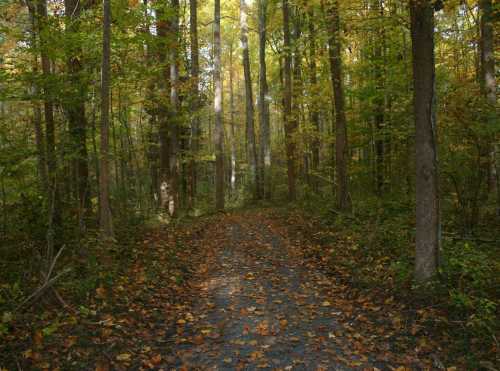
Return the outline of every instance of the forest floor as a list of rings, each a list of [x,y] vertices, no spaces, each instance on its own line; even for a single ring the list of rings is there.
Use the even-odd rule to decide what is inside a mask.
[[[38,317],[38,323],[18,323],[10,336],[11,342],[0,347],[0,363],[17,369],[106,370],[150,369],[179,370],[241,370],[264,369],[291,370],[337,370],[352,369],[379,370],[439,369],[456,370],[452,365],[444,366],[440,361],[442,349],[414,322],[405,315],[405,307],[380,290],[366,291],[352,290],[349,277],[335,275],[325,269],[321,261],[306,254],[308,242],[292,231],[285,218],[271,209],[256,210],[215,215],[176,229],[155,229],[148,232],[124,259],[132,263],[124,265],[121,273],[110,282],[99,284],[88,307],[80,307],[77,314],[60,310],[47,311]]]

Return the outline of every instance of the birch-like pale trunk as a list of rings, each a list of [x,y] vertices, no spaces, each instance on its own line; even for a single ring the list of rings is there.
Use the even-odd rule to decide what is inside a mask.
[[[270,120],[270,114],[268,97],[269,91],[267,79],[266,52],[266,46],[267,10],[268,4],[267,0],[258,0],[258,7],[259,31],[259,111],[260,133],[260,149],[259,164],[261,187],[264,196],[267,200],[271,198],[271,143]]]
[[[222,77],[221,56],[222,52],[221,41],[221,25],[220,0],[215,0],[214,3],[214,79],[215,88],[214,101],[215,125],[214,130],[215,158],[216,207],[217,210],[223,210],[225,202],[224,182],[224,138],[223,117],[222,98],[223,100],[222,83]]]

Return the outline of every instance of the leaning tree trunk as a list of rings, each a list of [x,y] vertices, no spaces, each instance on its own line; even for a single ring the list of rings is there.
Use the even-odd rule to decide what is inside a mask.
[[[340,32],[340,20],[338,4],[337,0],[332,0],[331,4],[328,8],[329,21],[331,26],[329,41],[329,54],[332,84],[334,96],[335,108],[336,153],[335,164],[336,176],[337,206],[340,210],[347,211],[351,209],[348,187],[348,151],[347,128],[347,123],[345,111],[345,100],[344,95]]]
[[[267,0],[259,0],[258,5],[259,31],[259,111],[260,133],[260,149],[259,162],[261,189],[265,198],[270,200],[271,196],[271,147],[270,118],[269,103],[267,98],[268,94],[267,72],[266,59],[266,38],[267,16]]]
[[[221,56],[222,52],[221,41],[221,25],[220,4],[220,0],[214,0],[214,17],[215,21],[214,26],[214,76],[215,92],[214,101],[215,123],[214,134],[216,165],[215,163],[216,171],[216,210],[223,210],[225,201],[224,188],[224,149],[223,145],[224,141],[223,116],[222,102],[223,96],[222,97]]]
[[[422,282],[431,278],[437,272],[440,241],[440,221],[438,179],[437,150],[435,106],[435,70],[434,47],[434,14],[433,1],[427,0],[411,0],[410,5],[413,60],[414,102],[416,133],[415,139],[416,151],[416,246],[415,277],[417,281]]]
[[[285,130],[286,151],[287,159],[288,187],[288,198],[290,202],[296,200],[296,163],[295,154],[296,150],[295,145],[296,122],[292,118],[292,86],[291,57],[290,13],[288,0],[283,0],[282,10],[283,14],[284,57],[283,74],[284,86],[283,97],[284,105],[283,114]]]
[[[109,187],[110,180],[109,177],[109,138],[110,78],[110,56],[111,52],[110,48],[111,28],[111,11],[110,0],[103,0],[103,29],[102,60],[101,83],[101,119],[100,132],[101,136],[100,147],[100,171],[99,182],[100,204],[100,227],[103,239],[112,239],[114,236],[111,209],[110,210]]]
[[[45,260],[46,268],[48,269],[53,259],[56,230],[62,226],[61,209],[57,176],[57,162],[56,157],[55,134],[54,106],[52,93],[48,87],[48,82],[51,76],[51,62],[48,50],[50,41],[47,38],[47,28],[48,17],[46,0],[40,0],[31,5],[37,20],[37,31],[39,36],[40,48],[40,54],[42,70],[42,74],[44,78],[43,91],[44,108],[46,157],[47,167],[47,178],[48,190],[47,194],[48,214],[47,243],[47,250]]]
[[[261,196],[259,180],[259,173],[257,170],[258,161],[255,134],[254,119],[253,94],[249,52],[248,31],[248,12],[246,0],[240,0],[240,21],[241,33],[242,55],[244,73],[245,91],[246,123],[247,151],[248,150],[247,156],[249,164],[251,176],[254,186],[255,191],[254,195],[257,200]]]

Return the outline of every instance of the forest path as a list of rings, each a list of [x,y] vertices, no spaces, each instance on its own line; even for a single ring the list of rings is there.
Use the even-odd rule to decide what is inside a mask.
[[[277,369],[286,370],[340,370],[358,368],[374,369],[373,356],[365,353],[352,330],[348,331],[336,321],[341,309],[334,307],[332,299],[342,288],[337,287],[334,278],[327,276],[318,269],[310,269],[305,266],[298,247],[291,243],[284,230],[277,227],[260,212],[226,215],[216,224],[203,233],[211,239],[200,243],[215,246],[214,251],[207,263],[210,272],[195,283],[193,308],[177,321],[177,330],[168,341],[172,346],[171,355],[167,358],[169,367],[180,369],[227,370]]]

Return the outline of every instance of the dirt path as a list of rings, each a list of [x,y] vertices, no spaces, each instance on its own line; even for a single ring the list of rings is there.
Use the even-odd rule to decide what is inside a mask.
[[[375,362],[371,356],[356,350],[356,338],[351,343],[336,319],[340,313],[332,304],[335,283],[319,271],[308,270],[301,262],[300,253],[282,236],[257,215],[242,215],[228,216],[223,224],[216,227],[219,236],[212,243],[220,245],[209,264],[211,273],[197,283],[196,288],[199,293],[191,311],[177,321],[177,332],[169,339],[172,349],[167,367],[180,369],[227,370],[279,369],[286,370],[341,370],[357,368],[385,368]]]

